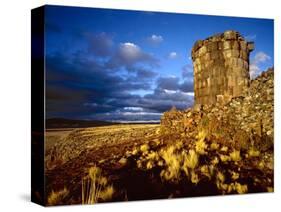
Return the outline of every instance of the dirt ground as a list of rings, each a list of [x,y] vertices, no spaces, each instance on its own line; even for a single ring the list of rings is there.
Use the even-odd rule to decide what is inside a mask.
[[[48,130],[46,133],[45,157],[47,190],[48,195],[53,191],[58,191],[66,187],[70,191],[71,195],[67,201],[68,204],[72,204],[81,203],[81,178],[86,175],[90,167],[97,166],[101,168],[106,176],[108,176],[111,182],[116,182],[114,187],[119,187],[117,192],[113,201],[122,201],[128,199],[128,187],[132,187],[133,193],[141,187],[142,181],[147,179],[143,178],[142,173],[132,172],[131,169],[135,169],[125,157],[125,153],[131,151],[133,148],[138,147],[145,143],[158,139],[157,133],[160,127],[158,124],[129,124],[125,125],[117,125],[91,128],[75,129]],[[151,194],[144,190],[139,196],[134,194],[132,195],[137,197],[133,199],[146,199],[146,193],[152,198]],[[131,178],[129,174],[140,175]],[[144,189],[150,185],[148,184],[140,189]],[[126,185],[127,183],[136,185]],[[133,183],[130,179],[134,179]],[[126,159],[126,164],[123,163]]]
[[[175,133],[162,132],[159,124],[125,124],[90,128],[51,130],[46,131],[45,158],[46,198],[55,199],[48,205],[73,204],[83,204],[82,193],[82,180],[88,176],[91,167],[97,167],[101,170],[103,175],[114,188],[114,193],[106,200],[99,199],[98,202],[109,202],[135,200],[162,199],[181,197],[189,197],[228,194],[264,192],[273,191],[273,154],[271,150],[251,156],[246,152],[236,150],[212,140],[199,133],[197,138],[191,138]],[[189,164],[184,163],[189,160]]]

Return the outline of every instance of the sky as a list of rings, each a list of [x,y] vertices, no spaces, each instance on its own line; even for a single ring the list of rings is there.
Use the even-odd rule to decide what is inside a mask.
[[[227,30],[237,30],[246,40],[255,42],[255,49],[250,56],[250,74],[253,79],[274,64],[273,33],[273,19],[261,19],[215,16],[137,11],[55,6],[46,6],[45,13],[45,41],[46,47],[45,51],[46,77],[46,118],[61,118],[91,120],[100,120],[116,122],[159,122],[161,115],[174,106],[178,109],[185,109],[194,105],[193,70],[191,55],[191,49],[196,41]]]

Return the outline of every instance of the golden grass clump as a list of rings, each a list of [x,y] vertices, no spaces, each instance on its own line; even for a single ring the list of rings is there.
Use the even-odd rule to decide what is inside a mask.
[[[214,157],[213,161],[212,159],[211,162],[212,165],[216,165],[220,162],[219,161],[218,157]]]
[[[242,194],[247,193],[248,189],[248,186],[247,185],[243,185],[239,183],[235,182],[234,186],[236,187],[234,187],[238,194]]]
[[[213,142],[213,144],[212,142],[210,146],[211,150],[217,150],[219,148],[219,144],[215,142]]]
[[[192,170],[191,173],[191,182],[195,184],[197,184],[199,182],[199,178],[197,174],[196,174],[194,170]]]
[[[51,206],[54,205],[58,205],[63,204],[63,201],[69,193],[68,189],[66,188],[63,189],[59,191],[52,191],[48,197],[47,202],[47,204]]]
[[[228,151],[228,147],[227,146],[223,146],[221,149],[222,152],[227,152]]]
[[[211,179],[211,175],[209,167],[206,165],[202,165],[204,166],[201,166],[200,170],[202,175],[203,175],[209,178],[210,179]],[[212,167],[211,168],[212,170]]]
[[[206,143],[204,141],[207,135],[206,131],[202,130],[200,132],[199,130],[198,136],[198,140],[195,144],[195,149],[197,153],[202,154],[200,155],[206,154],[205,150],[207,147]]]
[[[191,169],[195,169],[198,164],[199,158],[198,154],[192,149],[190,150],[189,151],[189,152],[185,159],[183,167],[185,167],[185,166]]]
[[[231,160],[230,156],[221,154],[220,157],[221,161],[225,163],[226,162],[230,161]]]
[[[232,171],[231,174],[231,179],[233,180],[237,180],[239,177],[239,173]]]
[[[260,155],[260,151],[257,150],[252,147],[248,150],[248,153],[249,157],[258,157]]]
[[[175,181],[179,180],[180,175],[181,163],[181,155],[176,153],[175,150],[176,150],[175,146],[170,146],[166,149],[162,149],[160,152],[160,155],[164,160],[166,164],[166,169],[162,170],[160,174],[160,176],[166,180],[175,180]]]
[[[165,163],[165,169],[162,170],[160,175],[162,179],[164,179],[168,181],[172,181],[177,182],[181,179],[182,173],[182,172],[194,183],[198,183],[199,179],[198,175],[196,174],[194,169],[198,166],[199,160],[199,156],[196,152],[195,150],[191,149],[189,150],[188,154],[183,150],[182,149],[182,145],[178,144],[179,145],[170,146],[167,148],[163,149],[160,151],[160,155],[163,159]]]
[[[144,153],[148,152],[149,148],[149,145],[147,144],[143,144],[142,146],[141,144],[140,150],[143,154]]]
[[[94,204],[101,200],[105,201],[111,199],[113,195],[114,191],[114,189],[112,185],[108,185],[108,181],[106,177],[102,176],[102,172],[100,168],[96,166],[94,166],[90,168],[88,172],[88,176],[84,177],[82,180],[82,204]]]
[[[234,150],[234,151],[230,153],[230,157],[232,161],[236,162],[241,160],[240,153],[240,151],[238,150]]]

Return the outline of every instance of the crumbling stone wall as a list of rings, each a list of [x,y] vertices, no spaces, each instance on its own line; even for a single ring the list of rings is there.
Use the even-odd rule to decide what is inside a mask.
[[[194,81],[195,103],[198,104],[213,104],[217,102],[225,102],[232,98],[232,97],[241,95],[244,89],[248,87],[250,79],[249,72],[249,54],[254,48],[254,42],[247,42],[238,32],[230,30],[223,33],[212,36],[204,40],[198,40],[194,45],[192,49],[192,56],[194,71]]]

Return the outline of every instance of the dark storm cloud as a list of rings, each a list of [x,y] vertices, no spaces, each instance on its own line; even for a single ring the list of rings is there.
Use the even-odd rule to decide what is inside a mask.
[[[193,96],[182,92],[178,91],[174,93],[168,93],[162,90],[155,90],[154,93],[143,96],[145,97],[135,96],[130,96],[122,101],[119,99],[113,99],[109,104],[117,106],[115,110],[110,112],[96,114],[98,113],[95,113],[90,116],[94,119],[108,120],[115,121],[138,121],[140,120],[145,121],[160,120],[162,113],[170,109],[174,106],[179,109],[185,109],[193,105]]]
[[[185,78],[193,78],[193,68],[191,64],[188,64],[182,67],[182,77]]]
[[[173,90],[177,90],[179,87],[179,78],[177,77],[160,77],[160,79],[159,77],[157,81],[158,87],[158,88],[163,89]]]
[[[180,91],[177,91],[171,92],[159,89],[156,89],[153,94],[149,94],[145,95],[143,99],[139,100],[142,105],[146,105],[147,108],[152,109],[156,111],[163,112],[170,109],[173,105],[179,109],[185,109],[193,104],[193,96]]]
[[[193,77],[191,78],[185,78],[185,80],[181,83],[179,78],[177,77],[172,76],[170,77],[162,77],[158,78],[157,82],[157,86],[159,90],[163,90],[164,89],[174,91],[179,91],[177,90],[184,92],[193,92]]]
[[[158,75],[156,72],[149,70],[141,68],[137,70],[137,74],[136,77],[138,78],[145,79],[149,79],[153,78]]]
[[[88,49],[90,53],[92,53],[97,56],[101,57],[110,56],[113,52],[113,48],[114,44],[111,36],[103,32],[104,33],[95,34],[97,35],[93,34],[85,33],[85,35],[89,42],[89,47]]]
[[[46,97],[48,101],[51,100],[57,101],[55,100],[64,101],[78,101],[84,99],[84,98],[87,94],[87,91],[80,90],[66,87],[61,85],[54,85],[50,84],[49,83],[48,88],[46,91]]]
[[[185,109],[193,104],[193,95],[184,92],[193,92],[192,82],[187,79],[182,83],[178,77],[159,77],[157,80],[158,73],[152,70],[159,66],[159,60],[152,55],[143,51],[138,45],[131,43],[122,43],[115,48],[112,38],[104,33],[94,35],[87,34],[88,46],[86,49],[77,51],[73,53],[53,53],[46,56],[46,77],[47,117],[59,117],[83,119],[112,120],[110,121],[144,121],[159,120],[163,112],[175,106],[179,109]],[[132,94],[136,91],[145,91],[146,95],[142,95]]]
[[[188,78],[187,80],[186,78],[182,84],[180,84],[179,89],[183,92],[194,92],[193,79],[194,78]]]
[[[117,109],[118,105],[112,104],[112,98],[116,102],[128,101],[131,98],[135,98],[138,96],[131,95],[128,91],[139,90],[139,89],[146,90],[151,89],[151,84],[146,78],[155,76],[149,70],[145,73],[141,73],[146,69],[137,69],[135,77],[122,77],[106,69],[104,65],[94,60],[85,58],[81,54],[76,54],[69,57],[59,54],[54,55],[49,55],[46,61],[47,73],[46,77],[47,81],[46,91],[47,99],[47,111],[52,110],[53,114],[59,114],[62,112],[66,113],[66,108],[73,104],[72,108],[75,108],[75,104],[80,105],[81,114],[87,111],[98,113],[111,111]],[[136,77],[140,73],[147,76],[140,77]],[[88,105],[84,103],[89,103]]]

